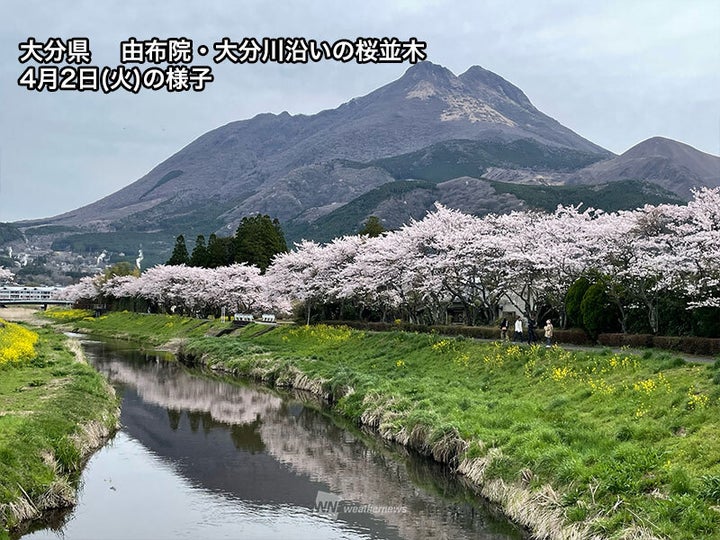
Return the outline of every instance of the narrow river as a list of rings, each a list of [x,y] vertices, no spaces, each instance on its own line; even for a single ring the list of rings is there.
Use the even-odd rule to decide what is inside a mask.
[[[516,539],[524,537],[514,526],[493,516],[461,482],[441,466],[347,426],[327,413],[310,397],[283,395],[256,385],[224,379],[190,369],[161,354],[148,354],[113,343],[89,341],[83,343],[90,362],[110,379],[122,399],[121,430],[109,444],[93,456],[84,471],[78,506],[70,513],[57,517],[51,527],[26,535],[24,539],[212,539],[216,538],[249,539]]]

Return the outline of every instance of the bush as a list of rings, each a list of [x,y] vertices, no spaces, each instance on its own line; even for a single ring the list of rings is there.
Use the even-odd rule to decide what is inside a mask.
[[[655,347],[665,349],[684,352],[690,354],[712,356],[720,354],[720,339],[716,339],[699,337],[679,337],[655,336],[653,342]]]
[[[606,291],[604,283],[595,283],[588,288],[583,297],[580,306],[582,317],[583,326],[592,336],[596,336],[600,333],[605,331],[614,329],[617,325],[618,315],[616,306],[611,301]]]
[[[653,347],[654,337],[652,334],[633,334],[611,333],[607,333],[598,335],[598,343],[604,346],[611,347],[618,347],[625,346],[635,348],[648,348]]]
[[[474,338],[500,340],[500,329],[495,327],[471,326],[454,326],[438,325],[431,327],[438,333],[446,335],[461,335]]]
[[[716,339],[696,337],[688,337],[654,336],[651,334],[631,334],[610,333],[598,335],[598,341],[601,345],[609,347],[617,347],[626,346],[636,348],[655,348],[707,356],[712,356],[720,354],[720,339]]]
[[[592,345],[593,343],[591,339],[586,332],[580,329],[569,329],[565,330],[559,329],[555,329],[554,334],[554,339],[559,343],[579,345]]]
[[[581,277],[570,286],[566,295],[565,304],[566,312],[569,323],[574,326],[582,326],[583,320],[581,305],[583,297],[591,285],[590,281],[585,277]]]

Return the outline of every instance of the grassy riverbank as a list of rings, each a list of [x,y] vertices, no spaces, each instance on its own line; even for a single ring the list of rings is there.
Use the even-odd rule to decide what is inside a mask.
[[[67,329],[79,331],[91,331],[94,335],[122,339],[127,339],[154,346],[164,345],[177,339],[200,337],[210,334],[214,335],[231,326],[227,323],[223,323],[218,320],[212,320],[166,315],[123,312],[114,312],[95,318],[91,311],[75,309],[51,309],[44,313],[43,317]]]
[[[67,338],[48,329],[32,329],[0,320],[0,538],[7,537],[8,529],[25,520],[36,518],[45,510],[68,506],[74,503],[78,475],[85,460],[115,428],[118,418],[117,401],[112,390],[101,376],[68,349]]]
[[[269,384],[297,386],[334,397],[336,410],[347,418],[376,428],[382,436],[404,443],[453,466],[477,483],[482,494],[499,503],[509,516],[548,538],[720,538],[720,361],[712,365],[689,365],[667,353],[649,352],[637,355],[607,351],[599,353],[484,343],[466,339],[398,332],[372,333],[323,326],[268,329],[260,325],[247,327],[233,336],[187,338],[183,353],[213,368],[265,380]],[[83,321],[82,326],[91,331],[96,325],[126,331],[131,314],[112,314],[102,321]],[[156,324],[187,324],[178,319],[158,318]]]

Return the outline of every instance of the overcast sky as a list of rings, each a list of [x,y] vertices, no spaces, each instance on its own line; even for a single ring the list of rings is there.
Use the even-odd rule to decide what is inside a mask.
[[[708,153],[720,155],[720,4],[717,0],[519,1],[478,1],[406,0],[398,2],[367,0],[363,2],[250,0],[159,2],[135,1],[52,1],[2,0],[0,7],[0,222],[51,216],[92,202],[134,181],[194,139],[213,128],[265,112],[313,114],[365,94],[401,76],[409,64],[360,65],[325,62],[307,65],[212,65],[215,80],[205,91],[170,94],[164,91],[97,93],[27,91],[16,84],[24,68],[18,61],[18,43],[31,37],[44,42],[50,37],[89,37],[94,65],[115,67],[119,61],[119,42],[132,36],[139,39],[185,37],[209,47],[226,36],[236,42],[245,37],[300,37],[331,41],[361,37],[415,37],[427,43],[428,59],[459,74],[476,64],[493,71],[521,88],[537,108],[588,139],[618,154],[643,140],[658,135],[676,139]]]

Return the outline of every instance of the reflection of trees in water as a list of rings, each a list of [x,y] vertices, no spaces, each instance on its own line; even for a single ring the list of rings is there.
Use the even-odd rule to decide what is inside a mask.
[[[241,424],[231,424],[229,427],[227,423],[215,421],[209,413],[205,412],[186,412],[168,408],[167,410],[169,426],[174,431],[178,431],[183,415],[187,416],[190,427],[193,432],[197,432],[201,426],[204,433],[208,434],[212,429],[216,428],[229,429],[231,438],[234,444],[235,448],[254,454],[264,452],[265,448],[259,429],[262,424],[262,418],[258,415],[253,422]]]
[[[231,436],[236,448],[253,454],[265,452],[266,448],[260,433],[260,429],[262,422],[259,416],[255,421],[249,424],[235,425],[231,426]]]
[[[508,538],[506,534],[497,535],[483,531],[487,525],[485,515],[479,515],[472,505],[445,503],[436,496],[416,488],[420,485],[441,496],[455,495],[459,487],[446,470],[407,456],[402,462],[384,450],[371,449],[347,430],[336,425],[321,414],[304,406],[297,400],[285,402],[274,394],[209,378],[202,378],[187,372],[183,366],[164,362],[128,363],[124,360],[99,360],[96,367],[108,375],[111,381],[131,385],[145,401],[167,408],[170,429],[177,430],[186,414],[193,433],[202,430],[206,433],[215,428],[228,429],[235,448],[254,454],[266,452],[295,471],[327,486],[344,500],[377,507],[398,506],[407,508],[408,513],[379,513],[374,516],[394,528],[405,538],[465,538],[470,531],[482,538]]]
[[[272,421],[267,417],[259,430],[268,452],[291,468],[327,485],[345,501],[378,507],[399,506],[407,508],[407,513],[379,513],[374,515],[397,529],[403,538],[466,538],[470,530],[481,538],[508,538],[509,526],[504,533],[495,534],[487,532],[488,516],[466,501],[472,499],[471,493],[462,488],[447,469],[418,457],[402,449],[406,458],[399,461],[397,453],[391,454],[387,448],[371,448],[345,429],[334,424],[327,418],[315,411],[306,409],[296,416],[284,414],[280,411],[273,411]],[[437,495],[461,501],[457,503],[446,503]],[[427,492],[417,489],[418,485],[429,488]]]
[[[170,426],[173,431],[177,431],[180,421],[183,412],[168,408],[167,410],[169,423]]]
[[[130,363],[124,359],[95,359],[95,367],[108,376],[111,382],[133,386],[144,401],[170,409],[187,411],[191,429],[196,432],[202,424],[207,428],[228,424],[250,424],[270,411],[278,409],[282,403],[281,398],[269,393],[250,391],[245,387],[207,378],[202,378],[187,372],[183,366],[175,363],[161,362],[138,362]],[[179,418],[170,418],[170,426],[177,430]],[[203,413],[209,414],[208,419],[203,419]]]

